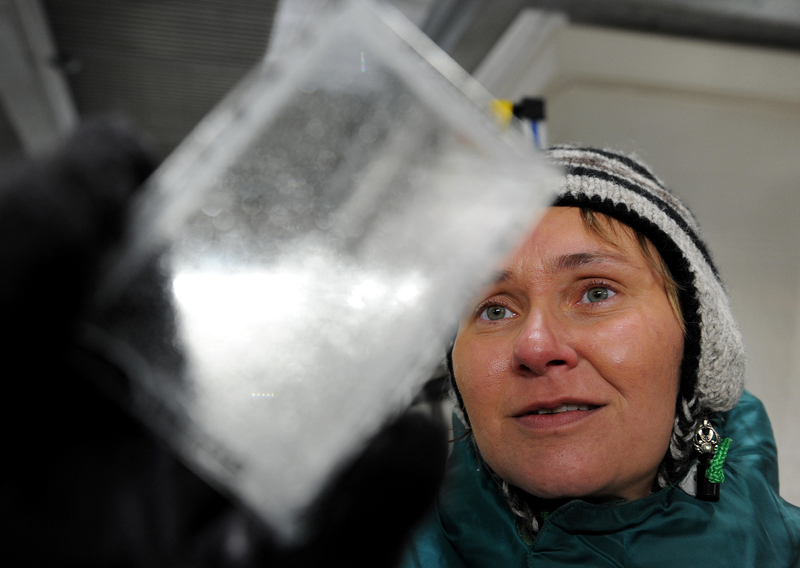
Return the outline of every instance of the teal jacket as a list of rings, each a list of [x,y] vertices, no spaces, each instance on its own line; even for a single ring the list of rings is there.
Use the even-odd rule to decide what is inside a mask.
[[[574,500],[562,506],[548,516],[534,542],[528,544],[517,532],[514,517],[505,501],[475,455],[471,441],[467,439],[456,442],[449,460],[445,486],[432,513],[418,530],[406,553],[403,567],[448,568],[545,567],[558,566],[625,567],[708,567],[725,566],[748,567],[800,567],[800,509],[786,502],[779,496],[777,452],[770,423],[762,403],[746,392],[737,406],[716,422],[721,435],[733,439],[724,467],[725,476],[718,503],[702,502],[674,485],[638,501],[595,504]]]

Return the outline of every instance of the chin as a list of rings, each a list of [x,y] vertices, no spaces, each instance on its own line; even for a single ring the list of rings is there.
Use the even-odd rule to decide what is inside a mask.
[[[544,499],[571,499],[576,498],[595,501],[605,501],[626,498],[622,495],[627,493],[623,488],[614,484],[614,479],[605,478],[593,468],[589,471],[578,468],[571,471],[567,468],[537,468],[536,471],[525,472],[522,476],[511,474],[504,476],[500,471],[496,473],[511,484],[536,497]]]
[[[577,479],[558,471],[553,474],[543,473],[541,470],[520,476],[518,471],[516,476],[509,472],[505,472],[495,469],[496,473],[510,484],[535,497],[546,499],[580,498],[597,492],[602,488],[598,487],[596,476],[592,483],[582,479]]]
[[[552,484],[544,485],[540,483],[532,484],[523,483],[516,486],[537,498],[552,500],[561,499],[573,499],[577,498],[588,499],[604,499],[599,495],[603,492],[597,487],[574,483],[565,483],[561,480]],[[613,499],[611,496],[607,499]]]
[[[580,499],[592,502],[604,502],[622,499],[630,501],[648,496],[654,480],[644,480],[621,487],[614,484],[612,479],[606,484],[595,476],[581,476],[582,479],[570,478],[569,476],[557,475],[549,478],[538,475],[533,481],[524,479],[513,481],[509,479],[509,483],[538,498],[551,500],[562,499]]]

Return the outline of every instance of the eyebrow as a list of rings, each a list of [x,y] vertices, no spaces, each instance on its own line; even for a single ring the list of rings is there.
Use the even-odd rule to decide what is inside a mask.
[[[553,260],[550,264],[550,269],[556,272],[567,271],[584,266],[592,264],[611,261],[614,262],[629,262],[628,258],[621,254],[617,254],[610,252],[582,252],[580,253],[575,253],[560,255]]]
[[[512,272],[508,270],[502,270],[494,273],[490,282],[493,285],[497,285],[509,280],[512,280],[514,277]]]
[[[608,252],[580,252],[560,255],[548,262],[549,269],[553,272],[562,272],[572,270],[587,265],[611,261],[616,262],[629,263],[630,261],[625,255]],[[515,279],[515,274],[509,270],[502,270],[496,272],[490,282],[495,285]]]

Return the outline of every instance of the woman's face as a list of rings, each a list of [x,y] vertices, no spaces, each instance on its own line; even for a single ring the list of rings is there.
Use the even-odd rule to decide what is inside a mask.
[[[477,443],[485,460],[501,478],[533,495],[546,498],[573,497],[634,500],[648,495],[658,468],[668,448],[673,423],[683,348],[683,333],[668,300],[661,277],[648,264],[633,238],[623,234],[621,250],[603,242],[585,228],[578,208],[551,208],[461,324],[453,352],[454,373]]]

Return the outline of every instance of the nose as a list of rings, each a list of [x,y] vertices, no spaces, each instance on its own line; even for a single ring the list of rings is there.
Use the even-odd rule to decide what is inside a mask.
[[[513,348],[513,367],[516,372],[522,375],[535,376],[543,376],[549,373],[564,371],[575,367],[578,363],[578,354],[571,344],[571,335],[568,328],[569,322],[560,320],[557,316],[542,310],[530,311],[516,339]]]

